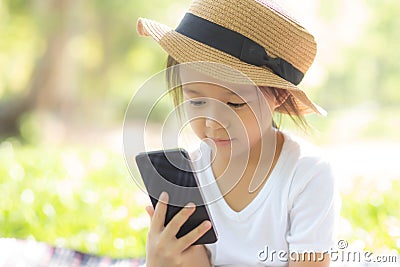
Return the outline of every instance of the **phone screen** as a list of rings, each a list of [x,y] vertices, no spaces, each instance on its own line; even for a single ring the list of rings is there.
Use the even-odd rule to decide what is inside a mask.
[[[165,222],[166,226],[176,213],[189,202],[196,203],[196,210],[181,228],[176,237],[178,238],[185,235],[199,225],[205,220],[210,220],[212,222],[208,209],[204,201],[199,188],[194,171],[191,167],[190,159],[187,152],[182,149],[174,149],[170,150],[163,150],[139,153],[136,157],[136,162],[143,181],[154,208],[162,191],[166,191],[169,196],[169,202]],[[192,245],[201,244],[213,243],[217,241],[217,235],[213,226]]]

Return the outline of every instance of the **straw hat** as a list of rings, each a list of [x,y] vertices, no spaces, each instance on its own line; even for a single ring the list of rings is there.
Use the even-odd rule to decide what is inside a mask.
[[[325,115],[326,111],[311,101],[304,92],[297,86],[313,62],[317,51],[316,43],[313,36],[297,22],[270,0],[194,0],[178,27],[174,29],[149,19],[139,18],[137,22],[137,30],[140,36],[150,36],[161,45],[166,52],[180,63],[193,62],[214,62],[227,65],[243,73],[258,86],[269,86],[289,90],[299,107],[302,114],[315,113]]]

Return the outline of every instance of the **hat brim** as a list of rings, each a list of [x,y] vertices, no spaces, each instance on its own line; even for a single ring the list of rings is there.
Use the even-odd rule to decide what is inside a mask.
[[[194,40],[179,33],[173,29],[165,25],[149,19],[139,18],[137,22],[137,31],[140,36],[150,36],[172,57],[180,63],[195,62],[213,62],[226,65],[244,74],[255,84],[259,86],[268,86],[288,90],[292,94],[301,114],[305,114],[316,113],[325,116],[327,112],[308,98],[304,91],[295,85],[274,74],[268,67],[258,67],[244,62],[224,52]],[[237,79],[237,76],[228,77],[230,76],[225,72],[223,76],[233,82]],[[277,111],[283,113],[288,113],[283,109],[278,107]]]

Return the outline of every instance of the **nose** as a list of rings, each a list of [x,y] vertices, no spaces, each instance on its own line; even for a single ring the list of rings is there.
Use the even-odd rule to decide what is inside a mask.
[[[229,111],[223,104],[219,103],[213,103],[213,105],[210,105],[205,119],[206,121],[205,123],[207,128],[208,127],[214,129],[224,129],[228,128],[229,124],[229,114],[227,114]]]
[[[213,129],[226,129],[228,125],[226,122],[222,122],[213,118],[206,117],[208,118],[204,119],[206,120],[205,125],[206,123],[206,127]]]

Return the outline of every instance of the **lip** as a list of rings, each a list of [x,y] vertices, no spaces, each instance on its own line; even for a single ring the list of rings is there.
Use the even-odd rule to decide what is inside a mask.
[[[224,139],[208,138],[211,139],[213,141],[215,145],[219,146],[223,146],[230,145],[232,143],[232,139]]]

